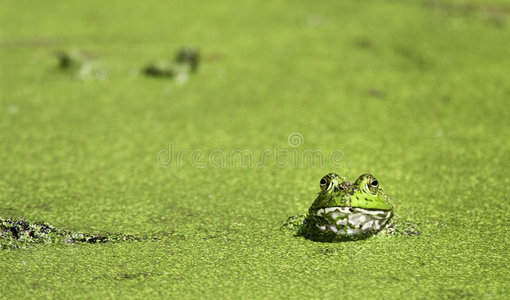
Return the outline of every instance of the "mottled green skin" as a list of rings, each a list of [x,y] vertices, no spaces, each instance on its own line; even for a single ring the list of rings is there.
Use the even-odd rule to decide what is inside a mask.
[[[318,209],[326,207],[340,207],[361,208],[371,210],[378,210],[389,211],[394,209],[389,201],[389,197],[384,192],[373,175],[369,174],[363,174],[353,183],[347,182],[334,173],[330,173],[323,177],[320,182],[321,190],[309,210],[309,213],[315,213]]]

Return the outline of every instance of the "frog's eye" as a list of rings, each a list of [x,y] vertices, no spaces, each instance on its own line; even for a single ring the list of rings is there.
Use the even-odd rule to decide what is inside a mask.
[[[366,191],[371,193],[375,195],[376,194],[378,193],[379,189],[378,181],[374,178],[373,180],[369,180],[365,185],[365,189]]]
[[[320,180],[320,186],[321,190],[326,190],[329,186],[330,181],[325,177]]]

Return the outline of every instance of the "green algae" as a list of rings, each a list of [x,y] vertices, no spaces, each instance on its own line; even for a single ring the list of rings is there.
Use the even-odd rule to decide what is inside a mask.
[[[0,298],[282,298],[503,299],[510,293],[509,214],[508,96],[509,44],[507,1],[391,1],[261,1],[175,2],[51,2],[2,1],[0,12],[0,217],[44,221],[70,232],[98,233],[117,232],[144,238],[140,242],[98,243],[41,243],[13,251],[0,251]],[[341,243],[314,242],[278,229],[290,214],[306,211],[316,195],[317,178],[333,170],[349,178],[365,171],[378,174],[398,213],[420,228],[421,235],[366,239]],[[222,169],[204,158],[197,166],[190,160],[192,150],[235,152],[247,149],[258,155],[277,148],[290,154],[319,149],[327,154],[340,149],[344,155],[335,165],[304,163],[282,166],[275,157],[268,157],[264,165],[251,167],[226,163]],[[186,84],[140,76],[140,66],[159,57],[165,57],[183,44],[199,46],[204,62]],[[109,70],[105,80],[76,80],[55,69],[55,49],[78,49],[96,54]],[[301,146],[289,147],[288,136],[297,131],[304,137]],[[174,159],[158,163],[157,157],[174,146]],[[176,162],[180,150],[183,164]]]

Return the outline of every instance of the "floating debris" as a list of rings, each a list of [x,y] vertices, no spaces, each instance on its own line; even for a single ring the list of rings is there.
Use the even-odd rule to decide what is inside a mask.
[[[188,78],[190,73],[193,73],[197,71],[200,59],[200,55],[198,49],[186,48],[181,48],[177,53],[173,61],[171,60],[160,60],[154,63],[150,64],[143,68],[144,74],[155,77],[175,77],[178,81],[178,83],[184,83]]]
[[[181,48],[178,52],[174,60],[180,64],[186,64],[190,66],[191,72],[196,72],[196,71],[198,67],[200,56],[199,51],[198,49],[188,48]]]
[[[179,72],[178,65],[175,64],[175,63],[163,60],[159,61],[149,65],[144,68],[143,72],[147,75],[158,77],[171,77],[176,76]]]
[[[62,51],[57,51],[55,55],[56,55],[58,61],[59,67],[62,69],[66,69],[77,68],[82,65],[81,64],[81,59],[78,57],[76,52]]]
[[[59,69],[63,71],[68,72],[76,78],[80,80],[86,80],[91,79],[104,80],[106,77],[106,71],[98,62],[94,60],[92,55],[83,53],[75,50],[69,51],[58,51],[55,53]]]
[[[118,234],[109,234],[104,235],[73,232],[56,228],[51,225],[42,222],[30,223],[23,218],[17,219],[4,219],[0,217],[0,249],[13,249],[26,248],[34,244],[67,243],[102,243],[124,241],[139,241],[140,238],[128,235]]]

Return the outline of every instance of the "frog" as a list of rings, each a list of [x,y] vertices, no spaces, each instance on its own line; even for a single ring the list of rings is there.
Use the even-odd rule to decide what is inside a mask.
[[[319,240],[323,241],[336,240],[362,239],[389,231],[393,226],[392,220],[395,215],[394,209],[389,197],[384,191],[378,180],[370,173],[361,174],[353,183],[335,173],[329,173],[321,178],[319,183],[320,191],[303,219],[292,217],[287,221],[287,228],[297,228],[297,234],[313,240]]]

